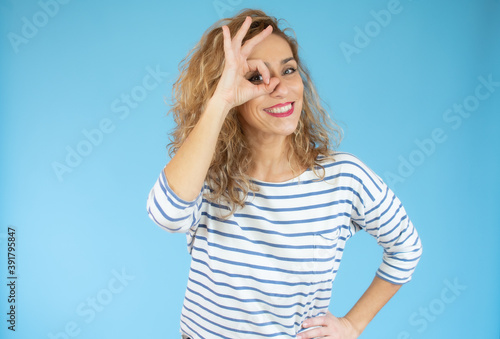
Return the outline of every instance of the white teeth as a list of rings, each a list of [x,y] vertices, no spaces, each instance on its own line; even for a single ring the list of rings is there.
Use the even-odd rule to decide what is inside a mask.
[[[283,113],[288,111],[292,108],[292,104],[291,103],[287,105],[282,107],[271,109],[265,109],[267,112],[272,113]]]

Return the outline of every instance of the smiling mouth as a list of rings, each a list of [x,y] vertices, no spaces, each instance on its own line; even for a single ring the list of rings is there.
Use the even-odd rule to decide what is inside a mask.
[[[265,108],[264,111],[269,114],[275,117],[284,117],[288,116],[292,114],[294,110],[294,102],[290,102],[285,104],[273,106],[272,108]]]

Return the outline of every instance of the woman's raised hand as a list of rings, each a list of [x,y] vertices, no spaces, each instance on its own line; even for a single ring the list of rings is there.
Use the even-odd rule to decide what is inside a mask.
[[[231,40],[230,32],[227,26],[222,26],[224,42],[225,65],[214,95],[223,100],[231,108],[238,106],[254,98],[264,94],[272,92],[279,82],[278,78],[270,78],[270,74],[268,69],[262,60],[246,60],[254,47],[272,33],[272,26],[269,26],[253,38],[249,39],[242,46],[242,41],[246,34],[252,22],[251,17],[247,17],[233,39]],[[259,84],[254,84],[245,77],[251,73],[259,73],[263,79]]]

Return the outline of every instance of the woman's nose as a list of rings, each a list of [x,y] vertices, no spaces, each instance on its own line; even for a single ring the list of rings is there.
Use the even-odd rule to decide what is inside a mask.
[[[288,88],[285,82],[286,81],[284,81],[278,77],[279,81],[278,85],[276,86],[274,90],[271,94],[271,96],[278,97],[285,97],[288,93]]]

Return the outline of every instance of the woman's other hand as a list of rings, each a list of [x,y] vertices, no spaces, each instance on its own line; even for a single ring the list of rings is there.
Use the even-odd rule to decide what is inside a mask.
[[[305,321],[301,327],[306,328],[317,327],[303,332],[298,335],[297,339],[323,338],[334,339],[353,339],[358,338],[359,334],[358,332],[347,318],[337,318],[327,311],[327,315],[310,318]]]

